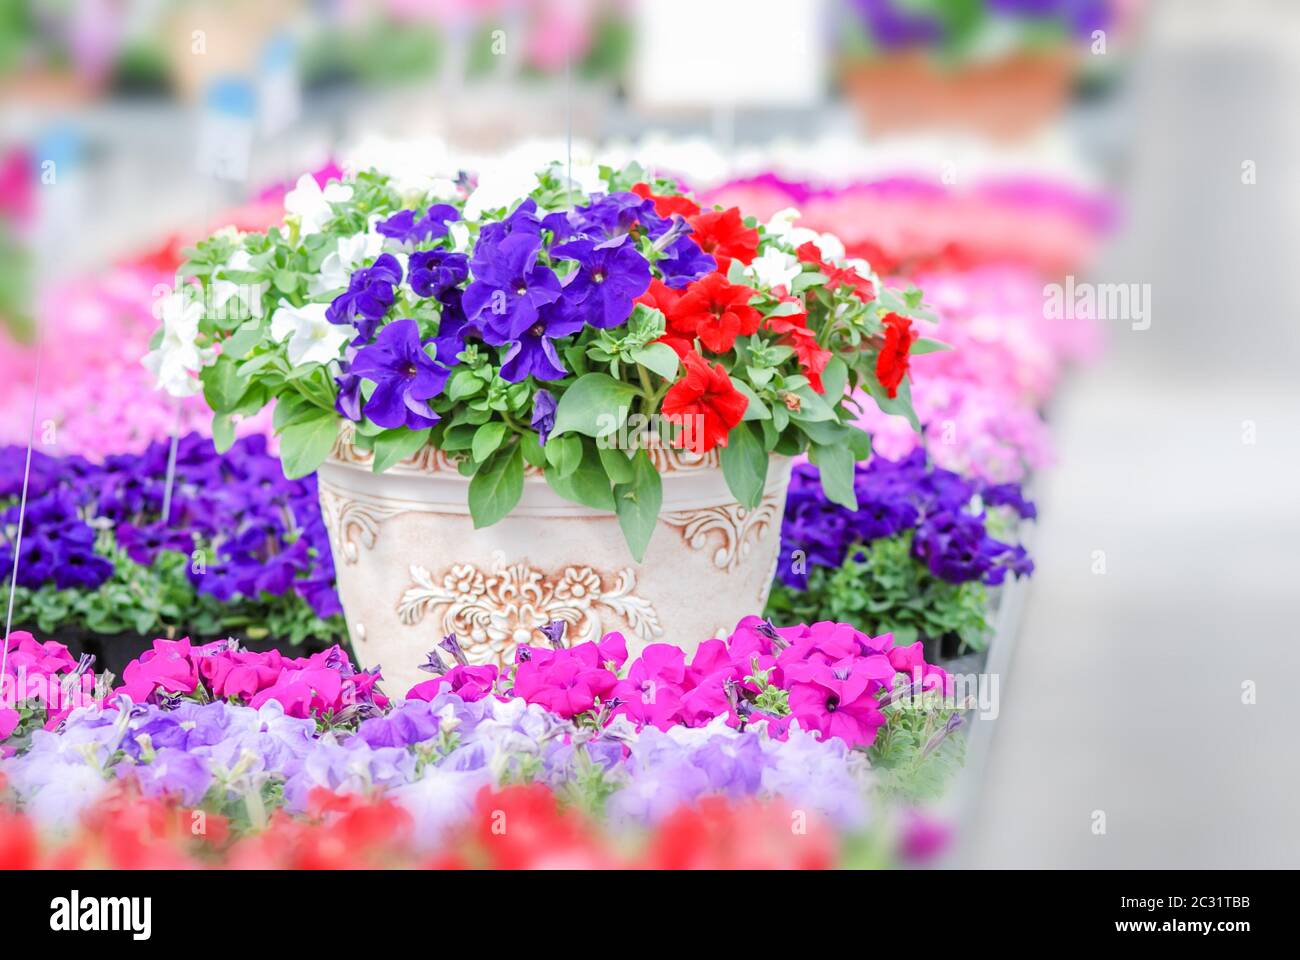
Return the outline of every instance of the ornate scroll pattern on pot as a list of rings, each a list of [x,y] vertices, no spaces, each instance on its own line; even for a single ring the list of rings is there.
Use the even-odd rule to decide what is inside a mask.
[[[646,449],[652,463],[660,474],[687,473],[720,468],[720,458],[716,450],[701,455],[689,450],[679,450],[660,443],[651,443]],[[411,456],[389,468],[389,472],[397,474],[422,474],[459,473],[455,460],[445,452],[432,446],[425,446]],[[373,463],[373,451],[361,448],[354,443],[355,429],[348,423],[341,427],[330,456],[336,462],[357,466],[370,467]],[[524,472],[528,477],[543,477],[542,469],[526,464]]]
[[[508,665],[517,644],[542,642],[537,629],[552,620],[564,620],[568,625],[565,636],[570,645],[597,639],[603,634],[601,608],[620,617],[635,636],[647,643],[664,634],[657,613],[647,601],[635,594],[636,576],[631,566],[613,575],[611,585],[601,573],[588,566],[570,566],[553,575],[522,564],[506,564],[498,553],[492,570],[486,572],[470,564],[453,565],[438,579],[424,567],[412,565],[409,571],[414,584],[404,591],[398,603],[398,617],[405,626],[419,623],[427,616],[436,617],[436,634],[456,633],[472,663]]]
[[[340,495],[322,485],[320,489],[320,496],[325,524],[332,542],[336,559],[340,558],[349,564],[356,564],[360,557],[360,546],[370,550],[375,545],[379,523],[405,511],[401,506],[354,500]]]
[[[719,455],[716,449],[701,455],[686,449],[680,450],[661,443],[653,443],[646,447],[647,453],[656,470],[662,474],[691,472],[716,468],[720,467]]]
[[[661,519],[672,526],[681,528],[683,537],[693,550],[705,549],[717,534],[717,548],[712,561],[717,567],[733,572],[742,566],[752,547],[751,541],[760,539],[769,528],[781,520],[781,497],[767,496],[752,510],[735,503],[664,514]]]

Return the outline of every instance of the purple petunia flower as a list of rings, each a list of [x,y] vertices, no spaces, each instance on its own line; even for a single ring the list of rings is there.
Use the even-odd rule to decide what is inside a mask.
[[[974,513],[977,495],[988,506],[1008,506],[1026,519],[1035,515],[1033,504],[1024,499],[1017,484],[986,485],[928,465],[924,451],[920,449],[895,462],[878,456],[856,467],[854,485],[860,508],[851,512],[825,499],[817,469],[809,464],[795,467],[788,495],[779,567],[782,582],[795,589],[806,589],[808,574],[797,572],[814,565],[836,568],[843,564],[850,551],[873,541],[913,531],[912,553],[937,577],[955,583],[979,580],[991,586],[1001,582],[1008,571],[1021,576],[1033,570],[1025,550],[994,539],[988,532],[983,515]],[[794,564],[794,551],[801,551],[807,563]]]
[[[205,759],[172,747],[164,747],[158,751],[149,763],[130,768],[121,767],[122,772],[133,771],[144,796],[153,797],[164,795],[174,796],[187,806],[197,805],[207,792],[214,779],[209,763]]]
[[[524,231],[507,235],[497,243],[484,243],[481,237],[471,267],[475,278],[465,291],[462,304],[467,321],[481,324],[485,332],[491,330],[498,344],[517,339],[538,322],[540,309],[558,300],[561,294],[560,281],[551,269],[536,261],[542,243],[538,237]]]
[[[540,234],[543,223],[538,219],[536,202],[531,198],[527,198],[519,204],[513,212],[502,221],[483,224],[479,234],[478,247],[495,246],[508,237],[516,234],[531,236],[537,239],[540,245]]]
[[[381,329],[374,343],[360,350],[351,367],[351,373],[374,382],[376,387],[364,409],[365,415],[378,425],[387,428],[407,427],[416,430],[432,426],[441,418],[429,408],[427,401],[440,393],[449,375],[447,368],[427,355],[421,343],[418,324],[412,319],[402,319],[389,324]]]
[[[411,255],[408,266],[410,286],[420,296],[441,298],[445,292],[465,281],[468,277],[469,267],[468,257],[462,254],[439,249],[424,251],[417,251]]]
[[[366,343],[371,339],[379,323],[395,301],[395,289],[402,279],[402,268],[394,255],[385,253],[379,256],[372,266],[355,271],[350,277],[348,289],[332,302],[326,313],[326,319],[332,324],[351,324],[356,326],[359,334],[353,343]]]
[[[503,359],[500,375],[508,382],[519,382],[531,375],[540,380],[556,380],[567,376],[568,370],[562,365],[552,340],[577,332],[584,324],[580,318],[566,316],[559,305],[549,304],[542,307],[534,323],[514,337],[504,337],[489,324],[484,333],[484,341],[493,345],[511,344]]]
[[[533,410],[530,424],[537,432],[539,436],[539,443],[544,445],[554,427],[557,404],[553,394],[543,388],[536,391],[533,398]]]
[[[339,362],[339,373],[335,378],[337,386],[335,409],[342,417],[354,422],[360,422],[362,418],[361,378],[352,371],[352,364],[359,352],[357,346],[349,344],[345,349],[344,359]]]
[[[133,562],[146,566],[152,565],[160,551],[169,550],[187,553],[193,548],[193,535],[187,530],[180,530],[160,523],[139,526],[129,523],[123,523],[116,526],[115,533],[117,544],[124,549]]]
[[[688,233],[684,233],[668,243],[656,265],[664,276],[664,281],[667,286],[674,289],[680,289],[717,269],[717,262],[713,256],[704,252]]]
[[[429,207],[425,215],[417,219],[415,211],[410,209],[403,210],[376,225],[375,229],[377,233],[403,244],[412,244],[445,237],[448,232],[448,223],[460,219],[460,215],[455,207],[447,204],[437,204]]]
[[[565,310],[571,316],[597,328],[608,329],[624,323],[632,312],[634,299],[645,292],[651,281],[650,265],[625,235],[616,240],[598,244],[588,239],[579,239],[555,247],[551,253],[558,258],[576,261],[579,269],[566,280],[562,302]]]
[[[659,237],[670,228],[669,222],[655,214],[653,200],[628,192],[617,192],[607,195],[595,195],[588,205],[548,215],[541,224],[551,231],[558,243],[580,235],[600,241],[627,236],[635,228],[653,239]]]
[[[443,292],[440,299],[442,306],[437,333],[433,340],[436,350],[437,360],[449,366],[454,365],[470,338],[482,338],[482,325],[476,322],[472,323],[466,318],[462,304],[463,295],[461,290],[454,287]]]

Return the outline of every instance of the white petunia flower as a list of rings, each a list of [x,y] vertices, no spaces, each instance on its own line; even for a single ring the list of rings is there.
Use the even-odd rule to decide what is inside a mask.
[[[154,305],[154,314],[163,323],[163,336],[157,348],[147,353],[141,363],[154,375],[156,388],[164,390],[172,396],[181,397],[193,395],[202,388],[197,376],[202,367],[212,362],[217,354],[212,348],[201,349],[197,346],[198,326],[204,315],[203,303],[191,297],[186,290],[173,291]]]
[[[235,281],[225,278],[227,274],[255,270],[250,253],[241,248],[236,250],[218,271],[209,288],[209,294],[214,316],[230,320],[260,319],[264,314],[263,299],[270,286],[268,281],[253,283]]]
[[[449,224],[449,234],[452,244],[452,249],[459,253],[469,253],[471,244],[470,231],[467,225],[461,221],[456,221]]]
[[[549,165],[553,175],[563,183],[568,177],[570,189],[579,191],[586,195],[598,193],[607,193],[609,189],[608,182],[601,176],[599,164],[593,163],[577,163],[573,165],[570,178],[564,161],[555,161]]]
[[[537,165],[508,157],[480,173],[476,187],[466,200],[462,216],[469,221],[479,221],[485,211],[511,207],[538,187]]]
[[[848,258],[845,262],[846,267],[852,269],[862,277],[878,283],[878,278],[867,260],[859,258]]]
[[[295,307],[283,301],[271,319],[271,334],[278,343],[288,339],[288,357],[291,365],[297,367],[309,363],[325,364],[340,357],[342,348],[356,333],[355,328],[348,324],[332,324],[325,318],[328,305],[321,303]]]
[[[813,242],[820,251],[823,260],[837,264],[845,255],[845,249],[843,243],[834,235],[827,233],[820,233],[806,228],[796,227],[789,232],[788,241],[796,248],[807,242]]]
[[[300,223],[300,236],[305,237],[320,232],[333,215],[330,204],[348,201],[352,195],[352,187],[332,181],[322,190],[312,174],[308,173],[299,178],[294,189],[285,196],[285,213],[299,216]]]
[[[795,257],[773,246],[769,246],[761,256],[755,258],[746,269],[749,274],[753,276],[760,285],[769,288],[784,286],[788,288],[793,280],[802,271],[802,266]]]
[[[309,293],[314,297],[348,286],[351,273],[367,261],[379,255],[383,248],[385,238],[377,233],[363,232],[352,236],[338,239],[336,249],[325,256],[320,265],[319,273],[309,278],[308,285]]]
[[[250,271],[255,269],[252,260],[252,256],[247,250],[240,248],[235,251],[221,269],[222,273]]]
[[[800,211],[792,207],[788,207],[776,212],[765,226],[767,234],[778,238],[789,239],[794,229],[794,224],[801,216]]]
[[[210,295],[215,317],[239,321],[255,318],[260,319],[263,314],[263,296],[269,287],[269,283],[239,283],[222,279],[213,280],[210,286]],[[233,306],[230,301],[237,301]]]

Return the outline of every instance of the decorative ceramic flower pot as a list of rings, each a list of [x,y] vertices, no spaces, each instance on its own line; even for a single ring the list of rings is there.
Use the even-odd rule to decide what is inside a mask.
[[[342,604],[357,660],[366,667],[382,666],[387,689],[397,696],[428,675],[417,670],[429,650],[447,634],[456,634],[472,663],[511,663],[518,643],[545,644],[537,628],[552,620],[566,621],[568,644],[595,639],[609,631],[622,631],[632,657],[651,642],[671,642],[691,652],[704,639],[730,632],[739,618],[763,610],[777,561],[780,529],[791,466],[789,458],[773,458],[763,499],[755,510],[740,506],[728,490],[715,450],[704,456],[656,448],[652,457],[663,478],[663,506],[643,563],[633,562],[615,516],[562,499],[536,472],[526,475],[522,499],[508,516],[490,527],[474,530],[467,503],[468,482],[441,451],[430,448],[378,475],[371,470],[370,453],[355,448],[344,434],[318,473],[321,508],[329,532]]]

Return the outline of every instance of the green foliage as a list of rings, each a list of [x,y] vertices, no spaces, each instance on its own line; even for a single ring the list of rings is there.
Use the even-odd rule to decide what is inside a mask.
[[[521,448],[516,442],[509,450],[501,451],[475,473],[469,484],[468,502],[475,529],[496,523],[513,509],[520,499],[523,489],[523,460]]]
[[[341,616],[322,620],[301,597],[291,592],[277,597],[270,594],[224,602],[197,590],[187,575],[190,558],[174,551],[162,551],[151,566],[138,565],[122,551],[110,546],[99,550],[114,561],[114,574],[96,589],[58,589],[50,584],[34,590],[20,586],[15,593],[15,626],[34,630],[47,636],[74,627],[105,635],[128,633],[149,636],[189,635],[195,637],[215,637],[232,634],[251,639],[276,638],[299,644],[309,637],[329,641],[346,641],[347,633]]]
[[[929,693],[905,699],[883,708],[887,718],[868,751],[869,760],[880,775],[879,789],[884,797],[897,796],[914,803],[936,799],[944,793],[965,760],[966,740],[964,728],[947,729],[955,711],[944,705],[938,693]]]
[[[615,503],[620,525],[633,556],[638,562],[642,560],[657,523],[659,511],[662,504],[662,480],[645,450],[639,450],[630,462],[631,476],[627,481],[617,485],[614,490]]]
[[[859,550],[852,550],[840,568],[813,566],[808,571],[806,591],[795,590],[778,581],[774,583],[765,614],[777,621],[808,622],[827,620],[850,623],[872,636],[891,631],[900,645],[921,639],[956,635],[967,649],[983,650],[991,633],[987,587],[978,582],[953,584],[934,576],[926,565],[911,555],[912,532],[908,531],[895,537],[880,539]]]

